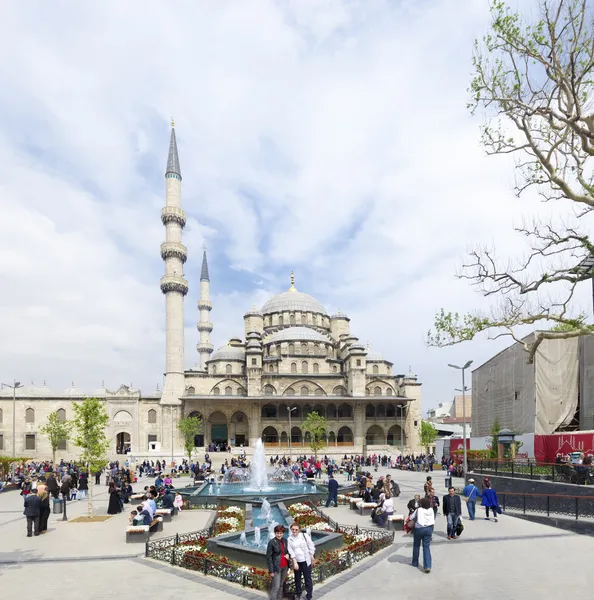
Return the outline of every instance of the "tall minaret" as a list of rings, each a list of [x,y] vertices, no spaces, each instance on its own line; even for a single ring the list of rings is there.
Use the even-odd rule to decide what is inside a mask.
[[[179,405],[185,390],[184,371],[184,297],[188,291],[188,284],[183,275],[183,265],[187,258],[187,249],[182,243],[182,231],[186,223],[186,215],[181,206],[181,175],[173,119],[166,173],[166,206],[162,209],[161,217],[166,230],[166,240],[161,246],[161,255],[165,263],[165,273],[160,282],[161,291],[165,294],[166,306],[166,362],[164,387],[160,403],[168,405]],[[171,425],[173,437],[173,421]]]
[[[212,305],[210,298],[210,282],[206,250],[205,246],[203,256],[200,280],[200,297],[198,303],[198,307],[200,315],[200,319],[197,326],[200,336],[200,341],[197,345],[197,349],[200,357],[199,366],[200,370],[206,370],[206,364],[210,355],[213,351],[213,346],[210,342],[210,334],[214,328],[209,318]]]

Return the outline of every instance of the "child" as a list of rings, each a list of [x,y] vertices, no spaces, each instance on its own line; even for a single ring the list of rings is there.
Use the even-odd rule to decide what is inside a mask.
[[[135,525],[135,518],[137,515],[138,514],[136,510],[132,510],[129,517],[129,525]]]
[[[177,491],[174,500],[174,505],[181,513],[183,505],[183,500],[181,494]]]

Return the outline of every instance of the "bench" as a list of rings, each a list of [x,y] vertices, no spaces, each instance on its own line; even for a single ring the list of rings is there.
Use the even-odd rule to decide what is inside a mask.
[[[358,510],[358,503],[361,501],[360,498],[350,498],[349,502],[351,511],[352,510]]]
[[[373,502],[365,502],[359,501],[356,506],[359,511],[360,516],[368,515],[370,516],[373,509],[377,507],[377,503]]]
[[[161,516],[155,516],[149,528],[150,533],[158,532],[162,532],[163,530],[163,517]]]
[[[131,505],[137,505],[141,503],[145,497],[144,494],[132,494],[129,499]]]
[[[404,515],[393,514],[393,515],[388,516],[386,521],[385,528],[391,531],[402,531],[404,527]]]
[[[156,510],[155,515],[161,517],[162,517],[164,522],[171,522],[172,520],[173,513],[173,509],[169,508],[160,508]]]
[[[149,534],[150,527],[147,525],[135,525],[131,526],[128,526],[126,530],[126,543],[131,543],[140,542],[145,543],[149,538],[150,532]]]

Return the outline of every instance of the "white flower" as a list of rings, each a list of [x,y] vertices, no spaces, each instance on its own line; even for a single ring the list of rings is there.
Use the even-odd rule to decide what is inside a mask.
[[[230,516],[228,517],[220,517],[217,519],[217,523],[224,523],[228,524],[234,528],[238,528],[240,524],[239,520],[234,517]]]
[[[224,511],[223,509],[222,514],[228,513],[232,513],[239,514],[243,513],[243,509],[237,506],[229,506]]]

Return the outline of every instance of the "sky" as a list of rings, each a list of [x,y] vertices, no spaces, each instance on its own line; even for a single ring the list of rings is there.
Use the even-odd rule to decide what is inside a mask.
[[[339,308],[351,318],[351,332],[394,363],[394,373],[416,372],[423,385],[423,411],[453,397],[461,375],[446,365],[473,360],[477,366],[510,343],[508,339],[490,340],[486,337],[448,349],[428,348],[424,340],[440,307],[462,312],[485,307],[485,300],[455,276],[467,250],[480,242],[512,254],[522,251],[512,225],[544,209],[534,198],[515,199],[512,160],[486,156],[479,140],[480,116],[473,117],[467,109],[473,39],[488,31],[489,19],[487,0],[341,0],[151,1],[55,2],[5,0],[0,29],[0,349],[0,381],[45,385],[57,393],[72,385],[90,394],[103,384],[113,390],[123,383],[150,393],[162,383],[164,364],[164,300],[158,284],[164,268],[158,249],[166,234],[160,221],[171,116],[175,121],[182,175],[182,204],[189,217],[183,238],[190,254],[184,269],[190,288],[185,300],[186,368],[196,366],[199,277],[203,244],[208,247],[215,348],[243,332],[243,313],[289,287],[290,272],[295,271],[296,288],[317,298],[331,314]],[[576,299],[591,311],[587,283]]]

